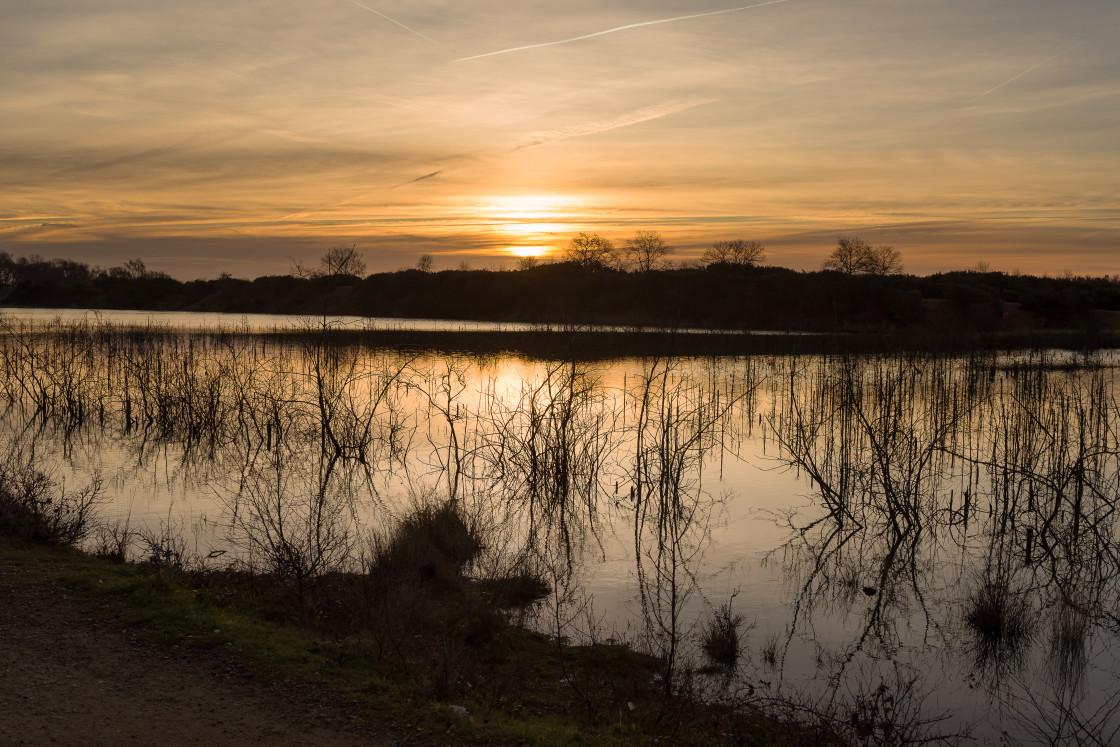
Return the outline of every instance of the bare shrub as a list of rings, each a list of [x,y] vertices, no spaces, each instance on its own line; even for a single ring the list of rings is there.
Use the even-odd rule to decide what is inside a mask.
[[[146,562],[160,569],[166,569],[175,571],[182,570],[187,555],[187,544],[180,527],[176,528],[171,520],[169,508],[169,516],[167,520],[161,520],[158,530],[147,529],[139,530],[136,534],[143,548],[143,555]]]
[[[127,563],[133,541],[138,533],[131,528],[129,517],[119,519],[111,524],[102,522],[97,525],[94,531],[94,545],[93,550],[95,555],[119,563]]]
[[[68,491],[60,480],[38,466],[34,458],[23,458],[19,453],[14,453],[0,465],[0,533],[54,545],[75,545],[86,539],[93,527],[94,510],[102,501],[102,479],[96,474],[90,484],[80,490]]]
[[[895,663],[893,675],[884,672],[877,675],[867,672],[860,673],[844,692],[834,692],[815,702],[811,697],[787,696],[759,703],[771,714],[789,723],[798,723],[798,733],[801,739],[813,739],[812,744],[842,744],[896,747],[905,745],[956,744],[967,741],[968,730],[942,731],[942,725],[949,717],[948,712],[930,713],[927,704],[928,693],[921,688],[918,674]]]
[[[1050,638],[1049,662],[1055,677],[1059,681],[1078,682],[1086,667],[1088,657],[1087,644],[1090,628],[1089,615],[1084,602],[1063,598],[1054,613]]]
[[[303,463],[300,470],[278,451],[248,469],[240,494],[224,499],[231,526],[231,540],[245,549],[250,568],[295,583],[301,597],[308,582],[330,572],[340,570],[350,558],[352,543],[350,505],[340,485],[332,479],[334,463],[330,461],[309,466]]]

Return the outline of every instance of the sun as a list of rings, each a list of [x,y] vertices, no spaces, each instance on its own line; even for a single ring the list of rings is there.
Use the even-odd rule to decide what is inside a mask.
[[[522,257],[536,257],[538,258],[547,256],[550,252],[552,248],[551,246],[510,246],[504,250],[513,256]]]
[[[509,242],[504,251],[516,257],[546,257],[555,252],[578,227],[573,221],[573,202],[568,198],[549,195],[524,195],[491,198],[477,208],[480,219],[489,226],[489,232],[498,236],[503,243]]]

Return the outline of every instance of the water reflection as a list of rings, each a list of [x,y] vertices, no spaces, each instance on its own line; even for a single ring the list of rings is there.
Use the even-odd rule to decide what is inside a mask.
[[[894,658],[919,624],[922,643],[971,660],[968,679],[1008,706],[1034,702],[1052,683],[1051,703],[1100,703],[1100,695],[1080,687],[1087,673],[1087,636],[1094,627],[1115,635],[1116,574],[1115,527],[1117,460],[1114,372],[1110,369],[1055,366],[1044,359],[998,370],[994,361],[901,358],[822,361],[807,365],[789,391],[789,410],[776,414],[771,422],[788,464],[809,474],[829,515],[801,524],[785,549],[784,564],[791,577],[801,579],[787,641],[831,609],[863,610],[847,644],[834,652],[829,683],[838,690],[846,667],[862,656]],[[1106,654],[1099,674],[1110,686],[1115,678],[1114,660]],[[1082,726],[1066,719],[1052,738],[1068,739]],[[1044,616],[1051,618],[1049,639],[1036,635]],[[860,589],[869,597],[863,606],[856,602]],[[1045,639],[1049,651],[1032,652]]]
[[[765,651],[753,667],[745,659],[727,688],[757,702],[800,703],[805,712],[869,736],[930,733],[942,714],[951,714],[949,733],[976,722],[978,735],[1008,732],[1021,741],[1104,740],[1117,729],[1116,660],[1120,566],[1115,517],[1120,487],[1116,370],[1097,361],[1071,361],[1040,353],[1015,357],[929,355],[630,360],[599,364],[407,354],[334,343],[327,327],[288,339],[230,332],[186,334],[98,325],[9,325],[0,338],[0,388],[8,440],[21,450],[61,457],[75,473],[108,470],[107,487],[118,492],[117,516],[130,515],[125,495],[142,475],[158,475],[164,494],[194,506],[193,530],[204,550],[294,580],[298,587],[332,571],[357,567],[362,532],[404,513],[417,494],[434,491],[489,520],[505,557],[543,571],[554,586],[537,622],[557,635],[596,636],[604,625],[663,656],[666,691],[695,676],[698,624],[734,597],[771,619],[752,619]],[[748,512],[765,501],[784,533],[779,540]],[[886,705],[896,703],[890,723],[867,720]],[[166,502],[148,512],[171,523]],[[754,583],[766,572],[777,572],[778,583]]]

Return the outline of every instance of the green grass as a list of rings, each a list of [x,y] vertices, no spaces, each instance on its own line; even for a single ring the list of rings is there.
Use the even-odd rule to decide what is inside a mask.
[[[279,679],[298,679],[329,688],[357,700],[366,718],[383,725],[389,736],[406,732],[412,738],[438,735],[441,741],[453,741],[447,730],[453,728],[460,738],[545,744],[599,743],[606,734],[585,731],[580,727],[545,715],[530,718],[498,712],[478,717],[479,705],[465,702],[469,715],[456,714],[448,705],[425,696],[422,684],[393,672],[368,657],[355,655],[343,645],[323,639],[308,631],[263,619],[251,609],[215,605],[205,594],[185,587],[169,573],[140,565],[111,563],[73,550],[49,548],[0,537],[0,563],[19,569],[20,583],[37,584],[56,580],[98,598],[119,601],[124,623],[136,629],[140,638],[151,642],[187,645],[203,649],[225,648],[263,676]]]
[[[657,661],[619,645],[559,648],[551,638],[511,627],[477,653],[471,663],[490,673],[485,687],[446,700],[435,696],[423,677],[369,655],[359,642],[331,637],[309,626],[269,619],[256,600],[189,585],[190,577],[142,564],[120,564],[69,549],[45,547],[0,536],[0,564],[17,570],[18,584],[59,582],[121,609],[121,620],[146,641],[215,650],[231,655],[262,677],[303,681],[334,692],[351,701],[386,738],[455,744],[624,745],[668,741],[695,744],[767,744],[788,741],[788,730],[747,714],[725,718],[709,732],[696,730],[695,709],[681,709],[692,726],[683,728],[682,714],[669,711],[645,691],[657,691],[650,675],[660,667]],[[451,705],[466,707],[466,715],[452,710]]]

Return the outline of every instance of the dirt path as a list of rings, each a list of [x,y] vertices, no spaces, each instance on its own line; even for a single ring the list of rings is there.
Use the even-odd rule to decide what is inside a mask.
[[[0,745],[239,745],[243,744],[314,745],[386,744],[356,718],[356,710],[334,698],[301,685],[263,681],[218,654],[140,642],[118,621],[118,611],[53,582],[20,583],[12,569],[0,565]]]

